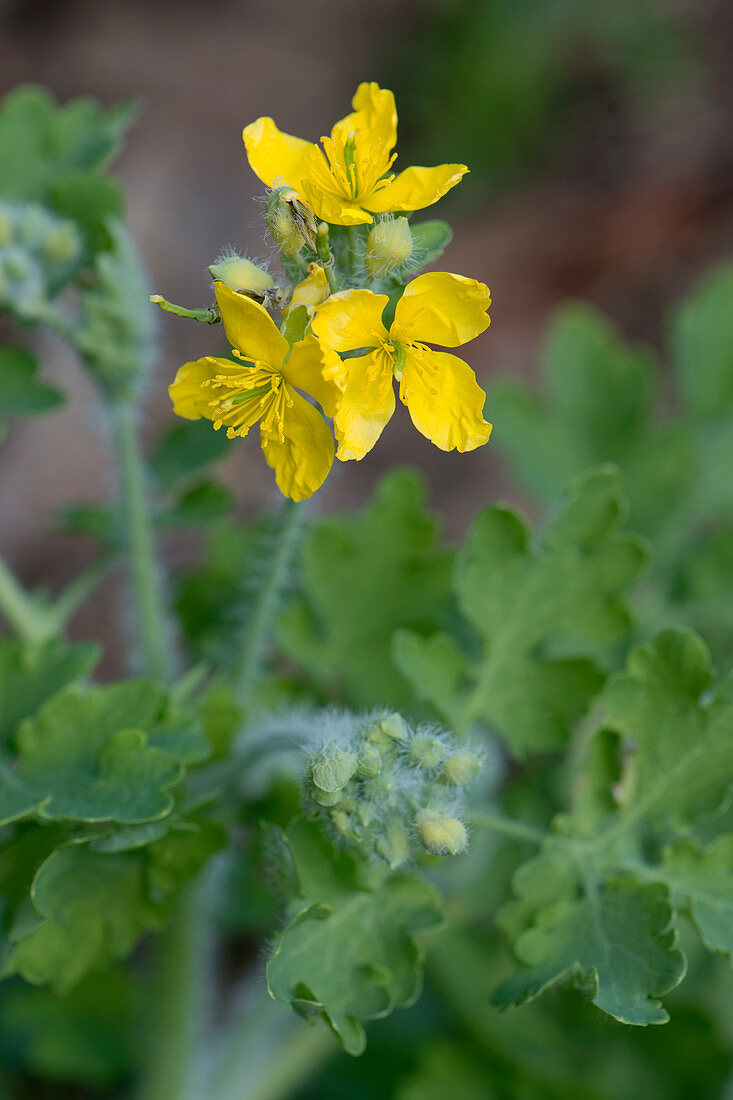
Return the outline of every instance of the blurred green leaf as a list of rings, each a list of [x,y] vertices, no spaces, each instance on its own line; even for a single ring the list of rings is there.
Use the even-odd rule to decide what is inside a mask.
[[[21,349],[5,347],[0,349],[0,438],[4,432],[3,418],[7,416],[35,416],[53,410],[63,403],[64,397],[57,389],[37,378],[38,364],[31,354]]]
[[[389,1014],[393,1009],[411,1003],[419,994],[422,952],[414,938],[417,932],[435,927],[442,919],[439,897],[432,887],[412,876],[393,876],[372,887],[359,886],[355,867],[343,853],[336,864],[332,845],[312,826],[301,821],[287,832],[300,880],[302,893],[301,907],[279,937],[267,967],[268,987],[274,999],[310,1018],[323,1017],[348,1053],[361,1054],[365,1045],[363,1022]]]
[[[150,467],[155,477],[164,489],[169,489],[199,473],[207,467],[225,456],[231,447],[225,433],[213,431],[208,421],[179,421],[170,428],[161,439],[150,459]]]
[[[162,707],[163,695],[157,686],[142,679],[95,689],[84,694],[69,690],[48,702],[38,715],[23,722],[17,736],[18,756],[14,771],[4,766],[0,774],[0,820],[7,821],[37,813],[43,818],[134,823],[164,817],[174,804],[169,789],[183,778],[181,766],[173,755],[149,743],[148,733]]]
[[[12,737],[21,721],[35,714],[38,709],[66,686],[84,677],[96,664],[99,654],[98,647],[91,642],[70,647],[66,643],[56,640],[33,646],[7,639],[0,639],[0,750]]]
[[[408,687],[391,662],[388,641],[397,627],[409,628],[419,634],[428,633],[447,618],[451,605],[448,582],[452,553],[437,544],[438,522],[426,508],[424,483],[411,471],[396,471],[384,478],[368,508],[360,515],[320,520],[307,534],[299,563],[303,594],[283,615],[277,637],[284,653],[307,671],[317,685],[357,706],[380,704],[400,705],[409,699]]]
[[[411,683],[417,696],[430,702],[446,721],[465,734],[476,721],[484,721],[501,734],[515,755],[557,749],[565,743],[570,725],[581,716],[605,679],[602,670],[587,656],[551,657],[547,649],[558,641],[574,643],[581,653],[618,641],[628,633],[631,618],[623,598],[645,564],[646,551],[637,538],[619,531],[624,517],[624,501],[617,473],[610,467],[588,473],[569,488],[562,507],[542,535],[539,546],[533,546],[530,530],[516,512],[499,506],[481,512],[455,562],[453,581],[461,612],[480,638],[480,652],[473,658],[442,633],[426,639],[402,630],[395,635],[393,650],[396,664]]]

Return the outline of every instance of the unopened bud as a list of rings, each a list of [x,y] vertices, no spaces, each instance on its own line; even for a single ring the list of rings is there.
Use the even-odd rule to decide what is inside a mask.
[[[333,793],[342,790],[354,774],[357,766],[357,760],[354,753],[335,748],[325,748],[318,753],[311,766],[311,775],[313,782],[320,790]]]
[[[376,850],[386,861],[392,870],[399,868],[409,857],[409,842],[403,827],[399,821],[393,821],[388,824],[386,831],[376,842]]]
[[[427,853],[435,855],[455,855],[464,851],[467,845],[467,834],[464,826],[459,820],[428,809],[423,809],[416,814],[416,824],[421,841]]]
[[[315,251],[317,226],[314,214],[292,188],[286,186],[273,190],[268,194],[266,218],[269,231],[279,247],[287,256],[297,257],[306,244]]]
[[[233,290],[248,293],[260,297],[268,290],[273,287],[274,282],[269,273],[246,258],[235,255],[223,256],[208,268],[213,279],[224,283]]]
[[[48,258],[59,263],[66,264],[75,259],[80,251],[80,243],[75,226],[71,223],[66,223],[49,233],[45,238],[43,244],[43,250]]]
[[[404,719],[399,713],[394,713],[381,720],[379,724],[381,731],[393,740],[402,741],[408,736],[408,729]]]
[[[368,271],[374,278],[384,275],[398,268],[411,258],[413,251],[413,242],[408,220],[402,217],[387,219],[376,223],[368,235],[365,260]]]
[[[370,779],[376,778],[380,773],[382,768],[382,759],[378,750],[375,745],[366,742],[359,751],[357,775],[361,778]]]
[[[422,734],[418,734],[410,740],[408,752],[410,758],[424,769],[431,770],[438,766],[443,760],[446,754],[446,749],[443,743],[437,738]]]
[[[477,777],[481,769],[481,761],[478,756],[468,750],[461,750],[448,756],[443,762],[440,778],[443,782],[453,786],[462,786],[467,784]]]
[[[322,790],[315,786],[310,793],[315,802],[324,807],[331,807],[336,805],[341,801],[342,795],[341,791],[330,792]]]

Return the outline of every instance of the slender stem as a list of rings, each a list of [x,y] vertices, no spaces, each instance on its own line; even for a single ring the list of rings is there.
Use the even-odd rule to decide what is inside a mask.
[[[171,660],[168,646],[167,627],[162,596],[162,584],[156,567],[152,529],[145,491],[145,471],[138,445],[133,408],[129,404],[119,403],[111,406],[116,446],[120,466],[121,502],[135,608],[146,670],[151,676],[167,681],[171,674]]]
[[[205,926],[200,886],[191,888],[181,896],[171,923],[157,941],[157,954],[152,1001],[155,1016],[150,1022],[152,1037],[148,1066],[142,1084],[139,1100],[198,1100],[196,1054],[199,1039],[200,1003],[204,981],[204,949]]]
[[[246,701],[257,681],[261,669],[262,652],[267,640],[277,608],[278,601],[287,573],[295,546],[303,509],[293,501],[287,501],[282,516],[276,544],[265,575],[261,581],[255,603],[246,626],[234,671],[234,681],[239,699]]]
[[[4,561],[0,557],[0,611],[9,624],[22,640],[30,643],[42,641],[51,636],[50,624],[42,609],[34,604],[32,597],[25,591]]]
[[[329,287],[332,293],[336,291],[336,282],[333,267],[334,259],[330,249],[328,224],[322,221],[318,226],[316,236],[316,250],[322,266],[326,275]]]
[[[310,1076],[336,1052],[336,1042],[323,1024],[310,1025],[284,1010],[258,988],[254,990],[250,987],[223,1045],[223,1053],[209,1093],[210,1100],[286,1100],[305,1084]]]
[[[208,324],[216,324],[221,323],[221,313],[217,307],[188,308],[170,302],[159,295],[150,295],[150,302],[162,310],[176,315],[185,318]]]
[[[359,229],[355,226],[347,226],[347,236],[349,244],[349,269],[352,280],[356,277],[358,262],[358,256],[360,240]]]
[[[512,839],[534,844],[541,844],[547,839],[547,835],[544,831],[522,822],[496,814],[480,811],[471,814],[471,821],[474,826],[485,828]]]

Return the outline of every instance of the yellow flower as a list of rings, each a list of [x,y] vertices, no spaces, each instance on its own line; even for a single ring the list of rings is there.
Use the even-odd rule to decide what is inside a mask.
[[[415,427],[442,450],[469,451],[487,442],[492,428],[482,416],[485,395],[468,364],[456,356],[428,348],[422,341],[456,348],[488,328],[489,290],[483,283],[449,273],[427,273],[411,281],[397,304],[393,323],[388,332],[381,318],[389,297],[358,288],[337,293],[319,307],[310,325],[327,349],[324,353],[324,375],[336,383],[342,392],[334,418],[339,460],[360,459],[372,448],[395,409],[392,377],[399,382],[399,398],[406,404]],[[360,355],[342,360],[332,354],[358,351]]]
[[[335,411],[337,388],[323,377],[323,352],[312,334],[291,348],[265,309],[251,299],[238,294],[220,281],[215,286],[217,301],[235,360],[208,357],[181,365],[169,390],[175,414],[188,419],[212,419],[215,430],[226,425],[228,438],[243,437],[259,420],[261,444],[266,460],[274,470],[280,492],[296,501],[309,497],[323,484],[332,464],[335,450],[332,435],[322,415],[297,390],[313,395],[330,417]]]
[[[374,213],[417,210],[432,205],[459,182],[468,169],[462,164],[447,164],[431,168],[411,167],[396,175],[389,172],[397,154],[391,153],[396,141],[397,116],[393,93],[374,83],[361,83],[352,101],[354,111],[334,125],[330,137],[321,138],[323,147],[281,132],[270,117],[261,117],[243,129],[243,136],[248,158],[253,171],[268,187],[288,185],[296,190],[322,220],[337,225],[353,225],[372,222]]]
[[[329,297],[330,291],[325,271],[321,266],[315,263],[310,263],[307,276],[295,286],[291,299],[288,306],[288,311],[293,310],[299,306],[304,306],[310,318],[315,309]]]

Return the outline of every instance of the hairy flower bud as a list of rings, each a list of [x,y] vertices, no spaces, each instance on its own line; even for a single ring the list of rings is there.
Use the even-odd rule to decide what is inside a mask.
[[[266,291],[274,286],[274,281],[268,272],[248,259],[235,254],[220,256],[208,269],[213,279],[224,283],[233,290],[248,293],[255,297],[262,297]]]
[[[447,751],[445,745],[439,738],[424,734],[416,734],[410,741],[408,752],[410,759],[426,770],[431,770],[437,767],[444,760]]]
[[[306,244],[315,252],[317,224],[313,213],[292,188],[285,186],[269,192],[267,199],[266,216],[268,230],[283,253],[291,258],[298,256]]]
[[[420,839],[425,849],[429,854],[438,855],[455,855],[464,851],[467,845],[467,834],[464,826],[458,819],[427,809],[419,810],[416,816],[416,823]]]
[[[482,766],[481,761],[477,755],[468,750],[460,750],[446,757],[442,765],[440,780],[452,786],[462,786],[470,782],[478,776]]]
[[[368,235],[365,260],[368,271],[372,277],[379,277],[397,269],[411,258],[413,251],[413,242],[408,220],[402,217],[393,219],[389,218],[376,223]]]

